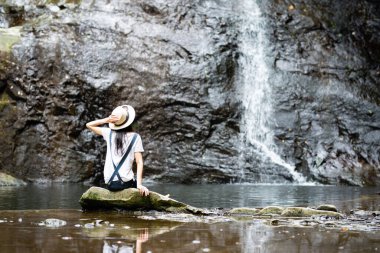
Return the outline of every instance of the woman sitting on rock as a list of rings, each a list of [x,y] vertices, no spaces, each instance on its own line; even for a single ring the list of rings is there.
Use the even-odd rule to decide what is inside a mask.
[[[111,191],[117,191],[129,188],[138,188],[142,195],[148,195],[149,191],[146,187],[142,185],[143,163],[142,152],[144,152],[140,135],[134,132],[131,125],[135,118],[135,111],[133,107],[129,105],[123,105],[115,108],[110,116],[106,118],[89,122],[85,126],[98,135],[102,135],[107,143],[107,148],[106,159],[104,167],[104,179],[108,189]],[[137,183],[134,177],[132,167],[134,159],[136,159],[137,169]],[[106,123],[108,123],[109,127],[98,127]]]

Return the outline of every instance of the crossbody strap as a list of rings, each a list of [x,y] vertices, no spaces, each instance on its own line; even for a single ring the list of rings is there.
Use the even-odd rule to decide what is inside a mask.
[[[113,160],[112,151],[112,131],[113,133],[112,129],[109,136],[111,159],[114,169],[114,171],[108,183],[112,182],[116,175],[121,182],[122,180],[118,171],[119,171],[122,166],[124,162],[128,156],[137,138],[137,134],[133,134],[132,140],[131,141],[126,151],[117,166],[115,164]],[[128,172],[127,175],[129,172],[128,170]]]

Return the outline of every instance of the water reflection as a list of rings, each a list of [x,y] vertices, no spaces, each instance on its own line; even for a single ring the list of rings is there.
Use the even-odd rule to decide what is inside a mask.
[[[113,242],[108,240],[104,240],[103,251],[101,252],[106,253],[133,253],[133,252],[137,253],[141,253],[142,247],[142,243],[146,242],[149,238],[149,232],[148,228],[144,228],[140,230],[139,236],[136,240],[135,244],[132,244],[121,241]],[[136,249],[135,251],[133,250]]]
[[[375,187],[362,188],[358,187],[324,186],[275,185],[249,185],[245,184],[241,185],[237,184],[223,185],[190,185],[168,184],[150,184],[149,189],[165,195],[168,194],[173,198],[196,207],[207,208],[214,208],[219,207],[223,208],[242,207],[262,207],[270,205],[291,206],[316,206],[323,203],[328,203],[336,205],[342,211],[347,212],[354,209],[379,210],[379,189]],[[47,185],[30,185],[23,187],[0,187],[0,209],[5,210],[48,209],[66,208],[75,209],[81,209],[78,201],[80,197],[89,187],[78,184],[51,184]]]
[[[378,192],[380,188],[372,187],[363,188],[359,187],[327,186],[313,186],[291,185],[251,185],[247,184],[213,185],[172,185],[152,185],[149,189],[165,194],[170,194],[171,197],[194,206],[199,207],[211,208],[218,207],[226,208],[237,207],[263,207],[271,205],[290,206],[317,206],[323,203],[335,204],[342,211],[347,212],[353,209],[380,210]]]
[[[272,226],[262,220],[252,218],[241,221],[211,223],[194,222],[184,223],[152,219],[146,220],[126,213],[106,212],[99,212],[83,213],[77,210],[40,210],[38,211],[0,211],[0,252],[48,252],[53,251],[58,253],[73,252],[134,252],[138,253],[147,252],[157,253],[178,252],[184,253],[201,252],[216,252],[220,253],[249,252],[323,252],[327,253],[340,252],[375,252],[380,249],[380,233],[376,231],[360,231],[340,228],[306,227]],[[55,218],[65,220],[67,224],[56,229],[38,225],[46,218]]]
[[[68,208],[80,208],[78,201],[82,193],[90,187],[79,184],[66,184],[54,183],[52,184],[30,184],[26,186],[16,187],[0,187],[0,209],[5,210],[14,210],[37,209]]]

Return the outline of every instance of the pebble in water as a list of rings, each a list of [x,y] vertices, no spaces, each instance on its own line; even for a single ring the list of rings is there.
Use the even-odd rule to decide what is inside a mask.
[[[102,226],[101,222],[102,224],[103,222],[103,220],[95,220],[95,225],[98,226]]]
[[[83,226],[86,228],[93,228],[96,226],[92,223],[87,223]]]
[[[66,221],[58,219],[52,218],[48,219],[47,219],[43,222],[46,227],[59,227],[64,226],[68,223]]]

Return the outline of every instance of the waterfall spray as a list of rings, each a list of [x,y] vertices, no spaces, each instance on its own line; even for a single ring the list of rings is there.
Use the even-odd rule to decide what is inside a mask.
[[[272,108],[272,94],[270,78],[274,73],[270,67],[269,46],[265,19],[262,15],[260,9],[255,0],[243,0],[241,6],[244,7],[240,10],[242,19],[240,26],[239,51],[239,73],[237,78],[237,82],[240,88],[240,97],[244,111],[242,117],[242,131],[244,134],[243,139],[244,143],[253,145],[263,159],[270,159],[271,162],[286,168],[293,177],[294,180],[301,183],[305,181],[304,177],[293,169],[295,167],[289,164],[278,155],[278,149],[274,142],[274,135],[271,126],[274,122]]]

